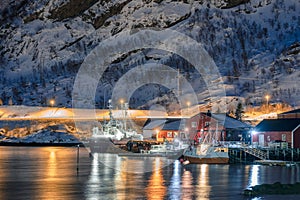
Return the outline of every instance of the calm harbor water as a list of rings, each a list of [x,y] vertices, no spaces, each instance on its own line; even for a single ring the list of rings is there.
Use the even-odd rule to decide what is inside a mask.
[[[243,196],[242,191],[249,186],[265,183],[272,183],[276,182],[289,183],[300,182],[300,166],[286,167],[265,166],[253,165],[194,165],[182,166],[178,161],[170,162],[160,158],[146,159],[137,159],[119,158],[109,155],[101,155],[94,157],[90,157],[88,151],[84,148],[80,148],[78,171],[77,170],[77,148],[67,147],[0,147],[0,200],[17,199],[85,199],[90,200],[115,199],[119,200],[128,199],[202,199],[284,199],[299,199],[300,196],[290,195],[271,195],[252,198]]]

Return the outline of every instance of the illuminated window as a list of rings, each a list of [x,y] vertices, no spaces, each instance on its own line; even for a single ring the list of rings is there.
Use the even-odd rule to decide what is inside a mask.
[[[172,132],[167,132],[167,136],[168,138],[172,137]]]
[[[282,134],[282,141],[286,141],[286,134]]]

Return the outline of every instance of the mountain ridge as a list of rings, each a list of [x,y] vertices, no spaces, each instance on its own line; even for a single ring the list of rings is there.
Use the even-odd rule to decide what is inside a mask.
[[[297,10],[300,6],[299,0],[286,2],[281,0],[221,1],[164,1],[128,0],[118,1],[72,0],[67,2],[60,0],[47,0],[35,2],[10,0],[1,10],[0,53],[0,85],[2,89],[0,96],[4,104],[9,104],[10,99],[16,104],[43,106],[48,104],[49,99],[55,99],[58,106],[72,107],[72,88],[77,72],[85,58],[97,45],[106,39],[128,29],[151,28],[163,29],[170,28],[185,34],[201,43],[216,63],[222,76],[226,90],[227,96],[240,96],[243,103],[252,104],[262,103],[264,94],[271,93],[273,102],[287,102],[292,105],[299,105],[299,96],[300,92],[295,82],[299,77],[299,51],[297,46],[300,38],[299,28],[300,19],[297,15]],[[104,77],[99,83],[99,88],[95,98],[96,107],[102,107],[109,97],[109,93],[113,88],[117,80],[130,69],[139,64],[151,62],[157,62],[170,65],[174,69],[179,68],[183,76],[189,80],[198,94],[200,99],[206,99],[205,90],[201,85],[201,76],[195,74],[193,68],[183,60],[166,52],[156,53],[150,50],[140,50],[131,54],[123,59],[111,64]],[[161,98],[168,104],[172,104],[172,95],[168,96],[168,89],[153,85],[148,87],[141,88],[134,95],[130,101],[131,107],[139,107],[154,99]],[[294,78],[287,83],[285,76]],[[73,13],[68,11],[74,6],[80,10],[74,8]],[[295,52],[287,55],[284,51]],[[108,85],[107,89],[103,89],[103,85]]]

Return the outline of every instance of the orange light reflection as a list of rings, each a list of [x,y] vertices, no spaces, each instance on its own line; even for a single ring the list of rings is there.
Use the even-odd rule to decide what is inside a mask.
[[[182,199],[187,199],[185,200],[192,199],[194,190],[192,183],[193,182],[193,178],[191,172],[187,170],[185,170],[182,176]]]
[[[164,180],[161,169],[162,165],[162,161],[158,158],[156,158],[153,162],[152,167],[153,165],[153,171],[149,181],[149,183],[146,189],[147,197],[147,199],[151,200],[154,199],[164,199],[166,194],[166,188],[164,185],[165,180]]]

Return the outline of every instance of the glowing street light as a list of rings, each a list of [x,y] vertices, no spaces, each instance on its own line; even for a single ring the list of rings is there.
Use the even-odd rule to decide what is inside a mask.
[[[189,107],[191,103],[190,102],[189,100],[187,103],[188,108]]]
[[[266,95],[265,97],[266,99],[267,111],[268,113],[269,107],[269,103],[270,95]]]
[[[190,101],[187,101],[186,106],[187,104],[187,113],[189,116],[189,112],[190,104],[191,104]]]
[[[267,102],[267,106],[270,98],[270,97],[271,96],[267,95],[265,97]]]
[[[53,100],[52,98],[49,102],[52,108],[54,106],[55,102],[54,98]]]

